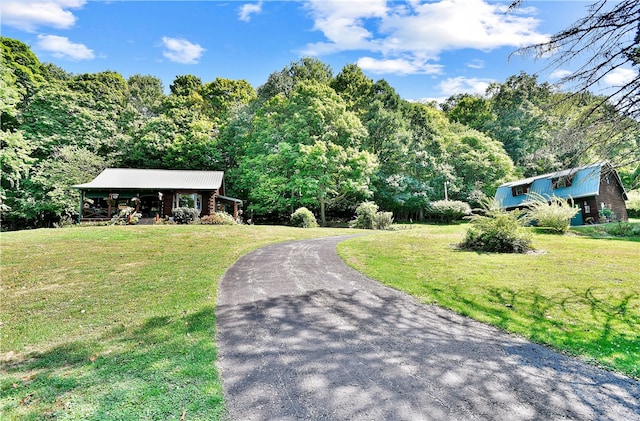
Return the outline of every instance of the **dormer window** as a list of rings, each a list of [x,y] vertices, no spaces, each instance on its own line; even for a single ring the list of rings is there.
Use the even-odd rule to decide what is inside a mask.
[[[525,194],[529,193],[531,185],[532,184],[524,184],[522,185],[513,186],[512,189],[512,194],[514,197],[519,196],[525,195]]]
[[[555,189],[570,187],[572,184],[573,175],[568,175],[570,176],[563,176],[555,178],[552,179],[552,188]]]

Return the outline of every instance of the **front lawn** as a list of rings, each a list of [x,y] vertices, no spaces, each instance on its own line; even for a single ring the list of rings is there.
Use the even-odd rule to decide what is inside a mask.
[[[533,235],[536,253],[521,255],[479,253],[457,250],[452,246],[462,239],[466,225],[453,226],[424,226],[403,231],[355,238],[338,245],[339,254],[353,267],[389,286],[408,292],[426,303],[434,303],[481,321],[489,323],[509,331],[640,379],[640,243],[632,241],[537,234]]]
[[[243,254],[262,245],[284,240],[356,233],[352,230],[306,229],[248,226],[129,226],[26,231],[1,234],[0,347],[0,419],[122,420],[161,419],[211,420],[225,416],[221,384],[216,371],[215,314],[217,283],[227,267]],[[533,245],[544,252],[528,255],[495,255],[459,251],[450,246],[461,239],[464,226],[427,226],[360,237],[338,245],[346,262],[393,287],[406,290],[428,303],[436,303],[633,376],[640,377],[640,250],[638,242],[535,234]]]
[[[0,350],[2,365],[0,372],[0,419],[121,420],[178,420],[184,415],[186,420],[208,420],[220,418],[224,408],[221,384],[216,371],[215,314],[217,283],[226,268],[247,251],[269,243],[287,240],[350,233],[354,231],[246,226],[131,226],[127,227],[98,227],[1,233]]]

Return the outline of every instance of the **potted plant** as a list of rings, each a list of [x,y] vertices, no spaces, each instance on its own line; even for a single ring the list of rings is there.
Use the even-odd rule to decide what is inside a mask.
[[[599,212],[599,221],[600,223],[604,223],[609,222],[615,218],[615,214],[614,213],[611,209],[607,208],[602,208]]]

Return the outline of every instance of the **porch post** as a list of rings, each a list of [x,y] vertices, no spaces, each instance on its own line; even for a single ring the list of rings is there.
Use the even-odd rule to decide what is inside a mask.
[[[235,200],[233,203],[234,211],[234,219],[237,220],[238,218],[238,204]]]
[[[83,214],[83,209],[84,195],[84,191],[82,190],[80,190],[80,196],[79,211],[78,222],[80,225]]]

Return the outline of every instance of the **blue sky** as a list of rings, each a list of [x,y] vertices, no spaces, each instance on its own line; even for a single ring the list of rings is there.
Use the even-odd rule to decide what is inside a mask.
[[[119,1],[53,0],[3,0],[0,4],[2,36],[19,39],[29,45],[42,62],[51,62],[72,73],[92,73],[108,70],[120,72],[125,78],[135,74],[148,74],[161,78],[166,91],[177,75],[194,74],[206,83],[218,77],[247,80],[255,89],[267,80],[268,75],[305,56],[313,56],[330,65],[336,74],[347,64],[356,62],[373,80],[386,79],[403,98],[413,100],[443,98],[461,92],[482,93],[490,82],[500,82],[521,71],[540,72],[539,81],[555,82],[561,73],[573,70],[566,68],[544,73],[544,62],[536,62],[530,57],[508,57],[516,48],[547,39],[549,35],[567,27],[586,13],[591,1],[544,1],[526,0],[516,12],[504,13],[509,1],[455,0],[421,1],[347,0],[231,1]],[[635,73],[620,72],[610,76],[608,83],[615,84]]]

